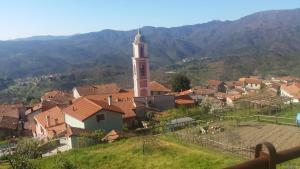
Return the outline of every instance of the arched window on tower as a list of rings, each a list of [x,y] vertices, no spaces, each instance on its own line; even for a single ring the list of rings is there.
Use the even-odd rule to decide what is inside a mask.
[[[144,47],[145,46],[141,45],[139,47],[139,53],[140,57],[144,57]]]
[[[146,75],[145,66],[144,64],[141,64],[140,69],[141,76],[145,76]]]

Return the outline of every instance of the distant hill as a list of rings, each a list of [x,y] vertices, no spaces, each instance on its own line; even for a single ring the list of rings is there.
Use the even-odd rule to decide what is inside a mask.
[[[260,12],[239,19],[234,21],[213,21],[208,23],[169,28],[155,27],[143,27],[141,30],[149,44],[149,49],[151,60],[151,70],[171,65],[172,69],[176,69],[176,64],[181,62],[183,58],[194,58],[193,62],[202,62],[196,59],[205,57],[212,58],[218,58],[217,63],[221,66],[220,76],[226,79],[233,78],[237,75],[261,73],[279,73],[283,74],[290,73],[294,74],[299,72],[300,54],[300,9],[284,10]],[[136,30],[125,31],[103,30],[104,31],[68,36],[57,37],[55,36],[41,36],[11,41],[0,41],[0,77],[21,77],[33,75],[38,75],[50,73],[73,72],[79,73],[85,71],[90,72],[94,69],[99,69],[103,72],[107,66],[116,65],[121,72],[129,72],[131,68],[131,61],[132,51],[131,46]]]
[[[43,36],[34,36],[26,38],[18,38],[11,41],[33,41],[40,40],[38,41],[45,40],[56,40],[63,39],[67,39],[71,36],[58,36],[47,35]]]

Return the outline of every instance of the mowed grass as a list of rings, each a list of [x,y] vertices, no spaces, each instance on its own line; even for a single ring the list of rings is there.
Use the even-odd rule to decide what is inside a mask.
[[[87,148],[78,149],[63,153],[60,155],[68,159],[81,169],[99,169],[103,168],[115,169],[119,168],[126,169],[137,169],[141,168],[146,169],[160,168],[167,169],[179,169],[183,168],[196,169],[217,169],[239,163],[243,160],[239,157],[231,154],[226,154],[219,151],[201,147],[176,140],[170,136],[161,136],[145,140],[152,140],[146,144],[144,154],[143,153],[143,139],[140,137],[122,140],[109,144],[102,144]],[[56,160],[59,156],[54,156],[32,161],[34,164],[44,169],[54,169],[55,167]]]

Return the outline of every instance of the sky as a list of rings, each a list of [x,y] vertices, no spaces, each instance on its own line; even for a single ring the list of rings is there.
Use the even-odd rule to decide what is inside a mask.
[[[235,20],[247,15],[260,11],[280,9],[291,9],[300,8],[300,0],[0,0],[0,40],[6,40],[18,38],[42,35],[70,35],[79,33],[83,33],[99,31],[105,29],[126,30],[135,29],[142,26],[171,27],[203,23],[213,20]]]

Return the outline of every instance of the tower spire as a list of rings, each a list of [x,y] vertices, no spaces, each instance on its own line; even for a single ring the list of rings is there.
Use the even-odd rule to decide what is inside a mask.
[[[135,36],[135,39],[133,43],[133,55],[132,59],[133,69],[134,92],[134,96],[137,97],[143,97],[150,96],[150,92],[149,85],[150,79],[149,60],[147,49],[147,43],[143,40],[143,36],[141,35],[140,28],[138,28],[137,33]]]
[[[141,35],[140,31],[140,27],[139,26],[137,34],[140,35]]]

